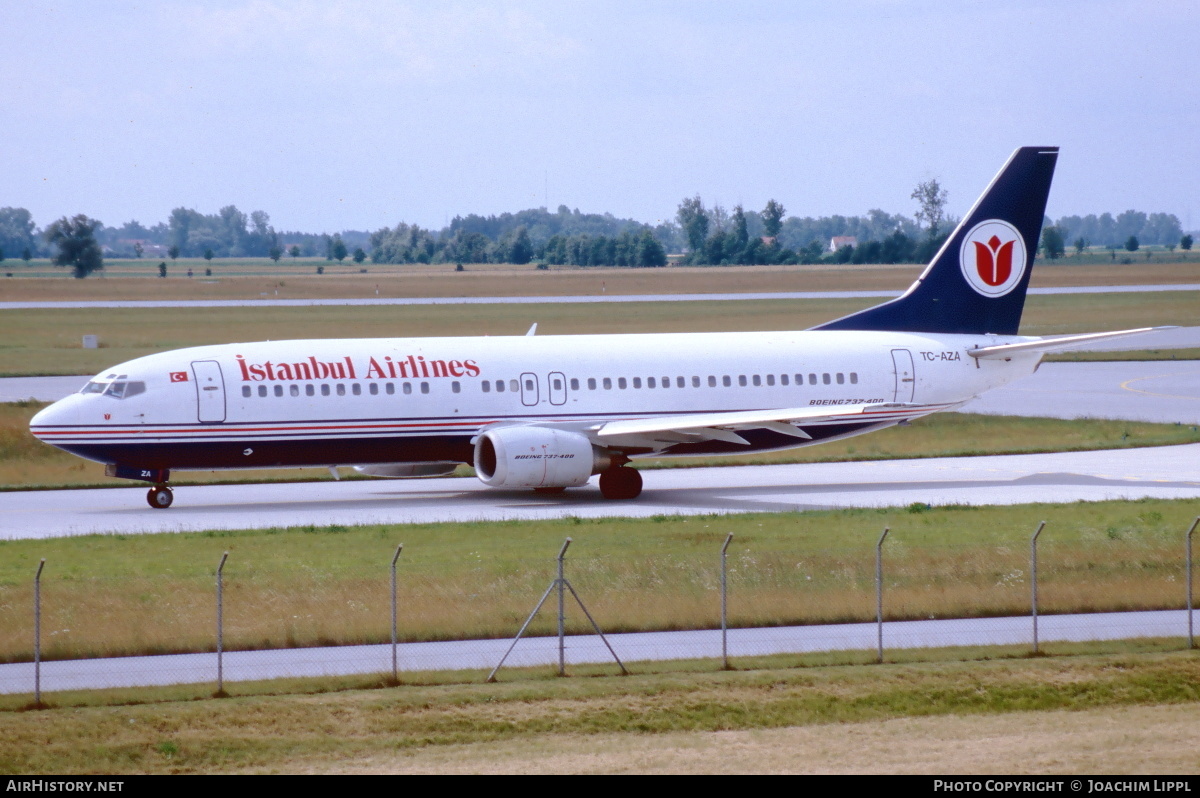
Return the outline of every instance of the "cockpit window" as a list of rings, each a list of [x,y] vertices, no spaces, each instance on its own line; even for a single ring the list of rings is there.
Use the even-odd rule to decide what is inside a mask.
[[[89,381],[79,392],[83,394],[103,394],[119,399],[131,397],[145,392],[146,388],[144,381],[127,381],[124,375],[109,375],[105,378]]]

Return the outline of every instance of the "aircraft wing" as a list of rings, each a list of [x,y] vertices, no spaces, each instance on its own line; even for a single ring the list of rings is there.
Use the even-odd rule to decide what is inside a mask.
[[[1177,328],[1173,326],[1160,326],[1119,331],[1063,336],[1019,343],[980,347],[968,350],[967,354],[978,359],[987,359],[1006,358],[1016,354],[1028,352],[1046,352],[1072,348],[1078,345],[1113,338],[1123,337]]]
[[[925,405],[909,403],[876,403],[870,404],[753,410],[664,416],[607,422],[590,430],[599,442],[617,445],[639,445],[717,440],[746,445],[750,444],[736,431],[751,429],[767,429],[801,439],[812,439],[802,426],[843,422],[878,423],[903,420],[945,409],[950,405]]]

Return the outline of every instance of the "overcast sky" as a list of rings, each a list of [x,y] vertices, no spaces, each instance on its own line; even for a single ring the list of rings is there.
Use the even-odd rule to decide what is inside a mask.
[[[962,214],[1017,145],[1062,146],[1048,212],[1051,216],[1135,210],[1176,212],[1187,230],[1200,225],[1200,2],[1161,0],[745,2],[355,2],[254,0],[152,2],[3,0],[0,11],[0,206],[28,207],[40,227],[63,215],[85,213],[111,225],[164,222],[172,208],[266,210],[277,228],[313,232],[376,228],[404,221],[438,229],[456,214],[490,214],[558,204],[652,222],[671,217],[685,195],[756,210],[775,197],[794,215],[860,214],[872,208],[911,215],[915,183],[935,176],[949,191],[951,212]]]

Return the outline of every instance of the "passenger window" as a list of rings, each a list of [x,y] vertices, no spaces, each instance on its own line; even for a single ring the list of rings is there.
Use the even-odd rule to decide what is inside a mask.
[[[394,395],[395,391],[395,387],[394,384],[389,382],[385,384],[385,391],[387,395]]]
[[[461,386],[460,382],[456,381],[452,381],[451,386],[452,392],[457,394],[461,392]]]
[[[850,372],[850,384],[858,384],[858,375],[854,372]]]
[[[525,379],[525,390],[531,393],[535,391],[535,384],[534,380],[530,379]]]
[[[330,386],[327,384],[321,384],[321,396],[330,396]]]
[[[728,375],[724,375],[722,378],[722,383],[724,387],[732,387],[732,378]]]
[[[769,386],[775,386],[775,375],[769,373],[766,377],[766,384]],[[756,379],[757,381],[757,376]]]
[[[622,390],[626,389],[628,384],[626,377],[619,377],[618,380],[618,388]]]
[[[361,395],[361,387],[359,383],[354,383],[351,387],[352,394],[356,396]]]
[[[510,379],[509,382],[509,387],[510,391],[515,393],[519,391],[519,384],[517,379]]]
[[[283,397],[283,386],[279,385],[274,385],[274,395],[277,397]]]
[[[299,385],[293,383],[293,384],[289,386],[289,392],[292,397],[298,397],[300,393],[299,389]]]
[[[780,377],[780,384],[784,386],[789,386],[789,375],[783,373]]]
[[[708,387],[716,387],[717,384],[715,375],[708,375]]]
[[[315,387],[311,384],[306,384],[305,388],[305,392],[306,396],[311,397],[315,395]]]
[[[747,387],[747,379],[746,375],[739,375],[738,380],[740,387]]]
[[[252,396],[251,386],[246,385],[242,387],[242,395],[247,398]]]
[[[587,386],[589,390],[596,390],[597,386],[597,382],[595,378],[588,378],[587,382]]]
[[[412,387],[411,383],[405,382],[402,388],[403,394],[408,395],[412,394]]]
[[[646,383],[647,389],[657,388],[656,378],[654,377],[648,377]]]
[[[701,385],[700,376],[692,376],[692,386],[695,388],[699,388]],[[680,387],[684,387],[682,383],[684,378],[680,378]]]
[[[266,397],[268,392],[267,391],[267,387],[263,385],[258,385],[258,393],[259,397]]]
[[[336,394],[339,396],[344,396],[346,392],[345,385],[339,382],[336,387]]]
[[[822,373],[822,380],[823,384],[827,385],[831,384],[831,379],[829,373]]]
[[[490,381],[484,380],[481,384],[481,388],[483,393],[490,393]]]
[[[580,387],[579,379],[575,378],[571,378],[569,382],[570,388],[573,391],[578,391]]]
[[[604,390],[612,390],[612,383],[611,378],[605,377],[602,382]]]
[[[496,380],[496,393],[504,393],[506,386],[504,380]]]
[[[642,388],[642,381],[640,377],[633,377],[632,382],[633,388],[638,389]]]
[[[429,394],[429,382],[420,382],[420,390],[422,394]]]
[[[552,390],[557,391],[562,390],[562,383],[561,379],[556,377],[551,380],[552,384]]]
[[[378,395],[378,383],[370,383],[368,386],[368,390],[369,394],[374,395]]]
[[[760,375],[752,375],[752,384],[757,387],[762,384]]]
[[[808,375],[809,385],[817,385],[817,377],[815,373],[811,373]],[[799,374],[797,378],[799,382]]]

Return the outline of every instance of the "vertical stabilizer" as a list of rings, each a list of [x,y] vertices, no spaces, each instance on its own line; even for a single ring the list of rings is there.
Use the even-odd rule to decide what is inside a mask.
[[[820,330],[854,330],[1016,335],[1018,329],[1058,152],[1058,147],[1019,147],[960,223],[920,277],[901,297],[814,328]]]

